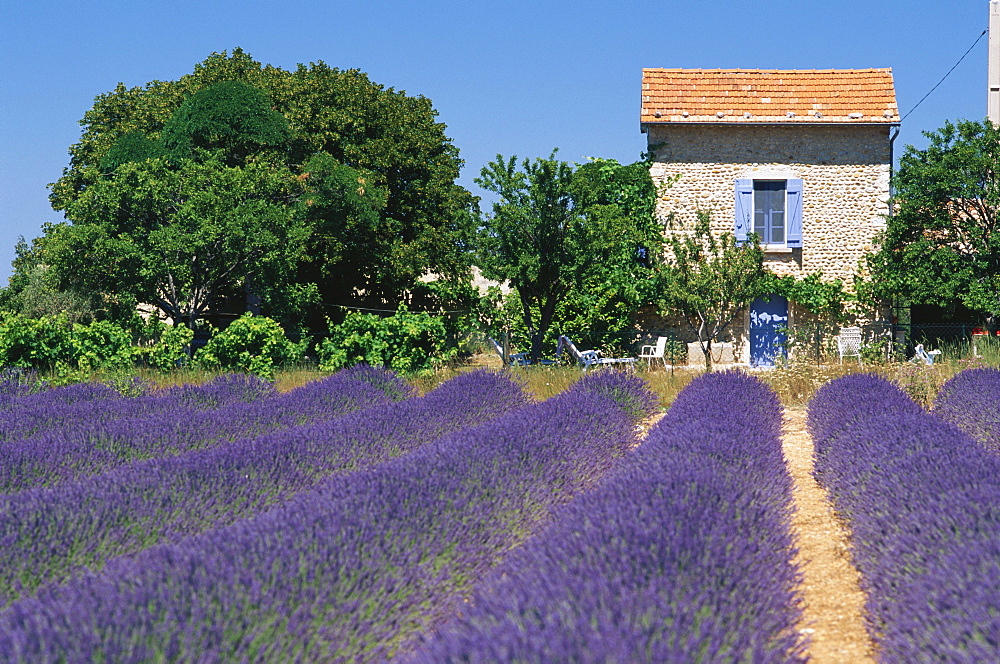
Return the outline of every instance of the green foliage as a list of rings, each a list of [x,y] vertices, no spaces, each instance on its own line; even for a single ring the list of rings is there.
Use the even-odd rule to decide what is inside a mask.
[[[248,291],[263,298],[265,312],[323,326],[323,303],[355,305],[360,297],[379,306],[402,300],[418,278],[429,272],[453,283],[468,277],[469,263],[464,244],[474,224],[475,198],[455,182],[462,163],[428,99],[379,86],[358,70],[336,70],[319,61],[290,71],[262,65],[239,48],[230,53],[213,53],[187,76],[131,88],[122,85],[98,97],[83,118],[81,140],[70,147],[71,161],[51,190],[53,208],[65,211],[72,231],[57,234],[63,247],[48,263],[56,271],[61,289],[88,294],[116,306],[132,301],[158,306],[172,318],[189,323],[205,312],[205,303]],[[176,248],[187,245],[190,259],[183,267]],[[226,225],[226,242],[214,230]],[[177,240],[165,247],[170,234]],[[165,253],[165,265],[155,263]]]
[[[244,164],[250,155],[286,144],[290,137],[288,123],[282,114],[272,109],[268,94],[244,82],[233,80],[213,84],[198,91],[186,99],[163,126],[162,135],[163,148],[176,159],[210,156],[232,166]]]
[[[321,369],[329,371],[364,363],[374,366],[384,366],[403,373],[409,373],[427,370],[457,357],[458,349],[448,343],[448,334],[443,318],[424,312],[411,312],[401,305],[395,314],[387,318],[365,313],[352,313],[347,315],[342,323],[330,326],[329,337],[320,344],[318,350]]]
[[[67,315],[61,314],[36,318],[29,318],[15,314],[4,314],[0,326],[0,366],[49,371],[60,373],[75,372],[83,374],[98,370],[128,370],[132,368],[135,354],[130,332],[113,323],[106,321],[95,321],[87,325],[72,323]]]
[[[204,346],[195,353],[194,360],[201,366],[246,372],[264,377],[271,376],[275,369],[283,365],[301,360],[305,352],[306,341],[296,343],[289,340],[280,324],[270,318],[257,316],[248,313],[233,322],[224,330],[213,335]]]
[[[989,120],[948,122],[938,131],[924,132],[931,142],[923,151],[907,145],[894,176],[893,214],[887,220],[887,227],[876,240],[877,251],[866,258],[872,279],[864,285],[863,293],[873,299],[899,297],[911,302],[945,306],[955,300],[995,321],[1000,314],[1000,229],[997,215],[1000,199],[997,165],[1000,160],[1000,131]]]
[[[479,314],[484,308],[484,299],[477,288],[466,282],[458,282],[446,280],[419,281],[410,291],[409,308],[418,309],[440,318],[445,327],[448,347],[455,348],[460,353],[468,350],[469,341],[476,332],[480,331]]]
[[[343,164],[327,153],[316,153],[304,164],[302,177],[306,190],[297,203],[297,212],[307,223],[311,230],[299,271],[300,281],[309,281],[318,292],[320,283],[326,292],[353,288],[358,274],[366,273],[366,289],[384,276],[391,279],[386,273],[385,257],[390,256],[403,228],[399,222],[384,214],[388,200],[388,191],[377,175]]]
[[[134,366],[135,350],[132,344],[132,336],[130,332],[109,321],[94,321],[88,325],[74,324],[72,328],[71,342],[73,346],[75,363],[80,370],[85,372],[99,369],[118,370],[129,370]]]
[[[100,160],[100,169],[106,174],[110,174],[123,164],[127,163],[138,162],[165,156],[166,152],[159,142],[140,132],[128,132],[118,138]]]
[[[55,228],[46,238],[47,255],[61,283],[80,291],[111,294],[118,300],[154,304],[177,324],[191,325],[212,306],[213,299],[237,292],[249,284],[264,296],[290,277],[309,231],[285,202],[294,196],[298,184],[286,171],[264,162],[252,162],[243,167],[228,167],[216,161],[186,161],[175,167],[163,159],[122,164],[113,177],[95,181],[68,206],[67,213],[75,223]]]
[[[149,365],[161,370],[168,370],[186,364],[189,359],[190,345],[194,336],[194,331],[185,326],[166,325],[159,321],[154,321],[149,327],[147,333],[151,333],[154,341],[151,345],[142,349],[142,354]]]
[[[76,350],[72,338],[72,325],[65,315],[44,316],[39,318],[28,318],[14,314],[4,314],[0,326],[0,364],[4,367],[16,367],[25,369],[50,370],[61,364],[69,364],[73,362]]]
[[[847,318],[846,306],[856,301],[856,296],[845,291],[841,280],[824,281],[821,272],[812,273],[801,279],[790,276],[774,277],[771,291],[783,296],[804,308],[808,314],[797,319],[794,327],[786,330],[786,348],[790,351],[800,351],[811,354],[817,362],[822,361],[823,356],[833,351],[834,336],[838,328]]]
[[[543,354],[551,355],[555,350],[558,334],[568,334],[579,347],[596,348],[611,355],[635,354],[635,333],[632,327],[635,309],[634,301],[621,294],[617,287],[622,285],[594,278],[587,286],[570,292],[560,303],[554,316],[551,331],[543,337]],[[485,335],[498,339],[507,334],[513,347],[520,351],[531,347],[531,338],[524,323],[521,301],[516,292],[510,292],[505,297],[497,293],[492,300],[481,307],[480,326]],[[537,309],[532,309],[532,316],[538,316]]]
[[[756,297],[768,294],[773,286],[773,277],[763,268],[763,254],[756,236],[742,245],[738,244],[732,234],[727,232],[717,236],[712,233],[710,215],[699,211],[697,224],[692,232],[676,232],[669,235],[667,241],[670,251],[659,277],[661,286],[660,306],[665,313],[679,312],[697,335],[705,356],[706,368],[711,370],[711,346]]]
[[[520,318],[533,358],[539,358],[544,337],[553,324],[614,334],[626,326],[628,315],[650,296],[650,265],[655,262],[661,242],[653,215],[656,193],[645,162],[623,166],[612,160],[596,160],[578,167],[556,160],[554,151],[547,159],[525,160],[518,167],[516,156],[506,159],[500,155],[483,169],[477,184],[499,195],[491,215],[482,220],[480,231],[473,241],[477,263],[487,278],[509,282],[520,303]]]
[[[829,319],[835,322],[841,322],[845,314],[845,305],[856,299],[844,290],[843,282],[839,279],[825,281],[821,272],[812,273],[801,279],[797,279],[791,276],[775,277],[772,288],[774,292],[798,304],[814,315]]]
[[[72,291],[61,290],[53,271],[43,261],[43,252],[37,241],[29,246],[22,236],[15,247],[14,271],[7,288],[0,289],[0,310],[14,312],[28,318],[36,318],[64,313],[71,322],[81,322],[91,320],[96,313],[87,298]]]

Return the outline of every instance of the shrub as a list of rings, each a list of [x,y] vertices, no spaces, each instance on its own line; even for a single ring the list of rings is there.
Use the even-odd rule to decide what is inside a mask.
[[[375,465],[452,431],[494,417],[522,405],[526,399],[518,386],[501,375],[475,372],[457,377],[425,397],[415,397],[397,377],[382,370],[342,371],[293,391],[247,404],[238,398],[238,388],[231,403],[218,402],[218,412],[203,412],[197,434],[221,433],[227,419],[235,425],[224,438],[202,449],[174,452],[168,426],[151,427],[125,438],[125,449],[145,448],[148,460],[120,465],[99,475],[0,497],[0,512],[19,514],[18,520],[0,519],[0,540],[10,544],[0,549],[0,606],[83,567],[97,569],[114,556],[133,553],[159,542],[172,541],[256,514],[332,475]],[[22,468],[34,476],[67,474],[57,465],[78,464],[88,451],[61,460],[46,452],[55,449],[49,446],[31,467]],[[250,435],[257,421],[273,423],[275,428],[256,437]],[[121,422],[110,423],[103,437],[110,438],[122,431]],[[160,398],[180,404],[188,395],[173,392]],[[382,372],[384,390],[371,379],[375,372]],[[490,400],[471,398],[486,391],[495,397]]]
[[[398,645],[466,595],[473,580],[519,543],[556,507],[590,486],[636,442],[635,421],[597,393],[572,389],[548,401],[520,408],[485,424],[464,429],[372,468],[335,476],[277,506],[236,523],[109,561],[100,573],[76,575],[65,584],[19,600],[0,613],[0,650],[16,661],[220,661],[386,661]],[[476,400],[489,408],[499,379],[482,377],[485,386]],[[438,404],[430,413],[445,412]]]
[[[132,336],[128,331],[113,323],[106,321],[94,321],[88,325],[76,324],[72,326],[71,342],[73,349],[74,360],[79,369],[85,372],[97,369],[111,369],[116,370],[129,369],[133,366],[135,353],[132,344]]]
[[[28,318],[17,315],[6,315],[0,325],[0,365],[28,369],[56,371],[60,378],[72,379],[99,369],[131,369],[134,357],[131,334],[119,325],[106,321],[95,321],[88,325],[72,324],[65,313],[37,318]]]
[[[842,422],[838,431],[817,448],[816,477],[829,492],[838,514],[849,521],[852,535],[852,558],[862,575],[862,588],[866,591],[869,626],[882,662],[959,661],[965,662],[1000,661],[1000,618],[996,613],[997,572],[1000,568],[1000,458],[953,425],[904,403],[894,385],[873,379],[845,390],[836,380],[821,390],[809,405],[810,422]],[[945,393],[962,387],[954,382]]]
[[[205,367],[243,371],[262,376],[271,375],[276,367],[301,359],[305,351],[305,344],[293,342],[287,338],[283,329],[276,321],[266,317],[258,317],[248,312],[232,323],[224,330],[213,335],[202,349],[197,350],[194,360]]]
[[[874,417],[881,417],[891,413],[902,414],[919,413],[923,411],[902,388],[875,374],[861,373],[842,377],[829,382],[817,391],[810,402],[808,413],[808,427],[817,449],[817,454],[822,454],[828,444],[829,439],[850,425]]]
[[[39,370],[55,368],[59,364],[68,364],[73,361],[76,350],[72,342],[72,327],[66,315],[45,316],[38,318],[28,318],[14,314],[6,314],[0,324],[0,365]]]
[[[448,331],[442,318],[423,312],[409,312],[402,304],[394,315],[387,317],[361,313],[348,314],[342,324],[330,326],[328,338],[321,343],[318,349],[321,370],[334,370],[363,363],[375,366],[384,366],[400,372],[413,372],[430,369],[457,356],[458,348],[448,344]]]
[[[185,364],[189,358],[188,351],[195,332],[183,325],[168,326],[158,321],[150,325],[157,341],[152,346],[144,349],[143,355],[150,366],[163,370],[170,369]]]
[[[802,616],[794,594],[797,572],[790,562],[794,545],[787,524],[792,486],[781,455],[781,407],[775,395],[759,379],[734,372],[707,374],[692,381],[641,446],[592,491],[584,493],[554,515],[546,530],[525,543],[485,577],[471,597],[452,605],[460,616],[435,630],[407,662],[691,662],[698,661],[802,662],[795,626]],[[718,417],[719,411],[733,409],[731,417]]]

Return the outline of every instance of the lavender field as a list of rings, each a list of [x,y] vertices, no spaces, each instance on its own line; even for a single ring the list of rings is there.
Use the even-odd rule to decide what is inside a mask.
[[[931,413],[923,410],[895,385],[874,375],[859,375],[833,380],[818,391],[809,406],[809,424],[817,448],[816,471],[819,481],[828,488],[838,513],[847,521],[852,532],[852,557],[862,576],[862,586],[867,595],[867,621],[881,662],[1000,662],[1000,615],[997,610],[1000,593],[1000,465],[996,435],[1000,412],[1000,370],[974,369],[957,374],[942,387]]]
[[[655,412],[658,401],[642,378],[624,372],[593,372],[545,401],[534,401],[509,374],[478,371],[457,375],[422,396],[391,371],[356,366],[283,394],[253,376],[224,376],[204,385],[123,394],[103,385],[80,385],[39,391],[13,377],[0,384],[0,661],[19,662],[795,662],[808,660],[790,526],[792,483],[782,456],[782,405],[764,381],[740,372],[712,373],[694,379],[644,438],[638,425]],[[995,661],[1000,630],[994,603],[1000,575],[1000,460],[996,459],[1000,371],[979,369],[961,373],[943,387],[930,413],[893,384],[867,373],[838,379],[820,389],[809,405],[809,425],[816,447],[816,473],[852,530],[852,556],[864,579],[870,629],[883,661]]]

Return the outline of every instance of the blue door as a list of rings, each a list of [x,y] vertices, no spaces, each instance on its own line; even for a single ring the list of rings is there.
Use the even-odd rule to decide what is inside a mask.
[[[771,295],[769,299],[761,297],[755,299],[750,308],[750,365],[760,367],[773,367],[779,357],[785,357],[786,330],[788,323],[788,303],[786,297]]]

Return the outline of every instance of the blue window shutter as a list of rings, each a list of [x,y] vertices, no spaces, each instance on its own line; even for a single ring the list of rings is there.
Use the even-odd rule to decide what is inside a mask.
[[[787,213],[788,227],[787,225],[786,243],[788,247],[802,247],[803,205],[803,179],[789,179],[787,182],[787,200],[788,204]]]
[[[735,239],[738,244],[746,243],[748,234],[752,230],[753,210],[753,180],[740,178],[736,180],[735,189],[735,209],[734,232]]]

